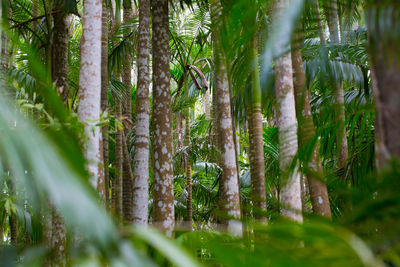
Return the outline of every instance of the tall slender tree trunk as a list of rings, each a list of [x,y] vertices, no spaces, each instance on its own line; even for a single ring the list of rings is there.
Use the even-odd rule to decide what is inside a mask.
[[[219,190],[222,212],[226,214],[228,218],[226,223],[228,232],[235,235],[242,235],[242,225],[240,221],[240,204],[239,187],[237,174],[235,146],[233,136],[229,86],[229,82],[223,53],[220,45],[220,30],[219,19],[221,16],[221,4],[219,0],[211,0],[211,13],[213,33],[213,47],[215,71],[215,104],[218,105],[218,119],[217,124],[218,136],[217,136],[221,151],[221,166],[223,171],[219,185]]]
[[[153,26],[153,38],[152,42],[153,52],[153,107],[154,139],[153,143],[154,157],[154,182],[153,221],[155,226],[161,229],[171,236],[174,228],[174,194],[173,181],[172,148],[171,109],[170,77],[169,24],[169,15],[168,0],[153,0],[152,4],[153,18],[152,22]]]
[[[316,134],[316,132],[313,120],[310,102],[310,93],[306,86],[306,79],[301,52],[299,47],[297,44],[292,52],[293,76],[297,119],[299,124],[298,129],[299,148],[301,152],[301,156],[305,156],[308,152],[312,145],[312,141]],[[310,197],[314,213],[331,219],[331,213],[327,189],[326,185],[322,180],[323,171],[321,163],[318,157],[319,146],[317,145],[312,149],[311,160],[305,159],[308,164],[305,168],[310,192]],[[301,38],[296,38],[296,40],[303,40],[302,36],[298,35]]]
[[[382,169],[388,162],[391,158],[400,159],[400,125],[398,119],[400,116],[400,107],[399,103],[400,95],[400,54],[398,49],[400,44],[398,37],[400,33],[399,29],[400,23],[395,19],[399,11],[399,6],[397,1],[393,1],[386,5],[380,1],[376,0],[370,3],[367,17],[371,65],[371,78],[374,83],[372,88],[374,95],[376,107],[376,121],[375,130],[376,140],[378,169]],[[390,20],[383,19],[382,15]]]
[[[93,186],[97,189],[102,197],[104,196],[104,180],[103,171],[100,165],[100,159],[101,149],[100,144],[101,136],[99,127],[94,126],[100,117],[101,83],[101,59],[102,19],[102,4],[101,0],[85,0],[83,9],[82,24],[83,31],[81,43],[81,64],[79,86],[79,97],[78,118],[85,124],[85,132],[87,140],[85,140],[85,154],[87,161],[87,168],[91,176],[90,181]]]
[[[127,96],[124,100],[122,108],[122,114],[127,120],[132,120],[132,97],[131,93],[132,83],[132,57],[131,53],[127,52],[124,56],[125,56],[123,64],[122,80],[125,85],[127,89]],[[131,1],[123,1],[123,21],[126,23],[133,19],[133,10],[132,6]],[[124,131],[127,137],[132,128],[131,124],[129,123],[125,125]],[[128,33],[125,33],[124,36],[127,37]]]
[[[133,203],[133,183],[132,179],[133,177],[129,175],[132,171],[131,166],[131,158],[130,153],[124,153],[123,160],[123,193],[122,197],[123,201],[123,215],[126,221],[133,221],[132,215]],[[126,120],[132,121],[132,100],[131,96],[132,80],[131,74],[132,68],[132,55],[128,52],[125,56],[123,68],[122,80],[125,85],[127,89],[127,97],[123,100],[122,114]],[[125,23],[133,19],[133,13],[132,4],[128,1],[123,1],[123,18]],[[129,139],[130,133],[132,129],[131,123],[126,123],[124,129],[124,143],[127,143],[127,147],[130,147],[130,143]],[[127,36],[127,32],[123,35]]]
[[[62,12],[58,12],[53,15],[54,26],[53,31],[52,54],[52,79],[55,84],[56,88],[62,99],[65,106],[67,106],[68,102],[68,30],[69,24],[68,26],[67,16]]]
[[[186,217],[187,224],[190,230],[192,229],[192,169],[189,155],[191,151],[188,151],[186,158],[185,156],[186,174],[187,184],[186,188],[187,192],[187,212]],[[189,148],[191,144],[190,141],[190,110],[188,107],[186,111],[185,122],[185,146]],[[188,87],[185,88],[188,89]]]
[[[122,141],[123,141],[122,145],[123,155],[124,160],[123,161],[123,168],[124,172],[123,177],[123,195],[122,202],[123,206],[122,210],[123,210],[124,219],[128,222],[133,222],[133,189],[132,187],[133,175],[131,166],[130,155],[128,148],[127,139],[124,133],[123,134]]]
[[[219,132],[218,127],[218,117],[219,119],[217,100],[216,94],[216,90],[214,87],[212,94],[212,122],[211,120],[212,126],[212,130],[211,141],[214,146],[218,148],[219,148],[218,135]]]
[[[52,234],[51,232],[52,238],[52,247],[53,253],[52,262],[53,266],[65,266],[66,264],[66,256],[65,252],[66,244],[66,230],[65,228],[63,216],[53,207],[52,208],[52,216],[51,214],[52,220]]]
[[[280,199],[282,206],[282,214],[286,217],[298,222],[303,222],[302,209],[300,175],[296,166],[293,170],[291,167],[298,148],[297,137],[297,125],[294,94],[292,71],[292,61],[289,53],[282,56],[275,61],[275,87],[277,100],[278,120],[279,137],[280,149],[279,153],[281,186]],[[277,0],[275,3],[275,19],[282,20],[282,12],[287,4],[286,0]],[[288,44],[282,43],[281,46],[289,46]]]
[[[335,115],[337,123],[339,127],[337,134],[337,141],[339,152],[338,163],[338,167],[342,168],[345,166],[348,156],[347,134],[345,122],[345,116],[344,93],[344,89],[342,83],[335,82],[334,87]],[[325,5],[324,7],[329,29],[331,42],[335,44],[340,44],[339,29],[339,21],[337,9],[337,4],[336,0],[325,1]]]
[[[122,198],[123,184],[123,129],[119,129],[116,121],[115,126],[115,150],[114,163],[115,173],[112,185],[112,205],[114,213],[119,217],[123,215],[123,202]],[[122,116],[121,100],[115,95],[114,99],[115,117],[118,121]]]
[[[257,43],[256,37],[254,38],[251,50],[251,59],[253,63],[252,78],[251,110],[250,124],[251,128],[249,128],[251,137],[250,148],[250,168],[254,169],[251,173],[252,200],[255,210],[255,219],[266,221],[265,213],[267,208],[266,205],[265,172],[265,170],[263,136],[263,123],[262,118],[261,95],[261,90],[259,74]]]
[[[318,31],[320,39],[321,45],[325,45],[326,43],[325,37],[324,30],[322,22],[320,10],[319,6],[319,2],[318,0],[314,0],[314,3],[316,16],[318,27]]]
[[[108,112],[108,85],[109,81],[108,70],[108,12],[106,2],[106,0],[102,0],[102,26],[101,49],[101,112]],[[102,152],[104,171],[104,185],[105,193],[104,197],[105,199],[106,207],[109,207],[109,186],[110,182],[109,175],[109,167],[108,169],[109,161],[109,144],[108,135],[109,127],[107,123],[101,128],[102,139],[101,146]]]
[[[67,16],[63,12],[54,14],[53,19],[54,22],[52,48],[52,80],[66,107],[68,106],[68,37],[69,39],[68,30],[69,24],[67,20]],[[66,229],[65,228],[62,215],[57,210],[54,206],[51,206],[52,234],[51,232],[52,238],[51,247],[53,251],[52,264],[59,266],[65,266]]]

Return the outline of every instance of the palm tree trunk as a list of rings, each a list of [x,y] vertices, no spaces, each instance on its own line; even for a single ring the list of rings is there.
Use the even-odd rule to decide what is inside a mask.
[[[124,153],[123,160],[123,192],[122,196],[123,202],[123,215],[126,221],[133,221],[132,213],[133,201],[133,185],[132,176],[128,175],[132,173],[130,153]],[[128,51],[125,55],[123,67],[122,80],[125,85],[127,89],[127,97],[123,99],[122,115],[130,122],[132,121],[132,100],[131,95],[132,79],[131,75],[132,63],[132,57]],[[131,3],[128,1],[123,1],[123,18],[125,23],[133,19],[133,11]],[[131,123],[126,123],[124,127],[124,135],[123,142],[127,144],[127,152],[130,145],[130,143],[128,138],[132,129]]]
[[[310,102],[310,93],[305,86],[306,84],[306,77],[303,65],[303,61],[299,47],[295,47],[292,52],[293,76],[297,119],[299,124],[298,131],[299,148],[301,152],[300,156],[307,154],[308,149],[311,145],[316,132],[313,120]],[[321,180],[323,173],[321,162],[318,158],[319,148],[317,144],[312,151],[311,160],[305,159],[304,162],[308,162],[308,166],[305,167],[310,193],[310,197],[314,213],[331,219],[331,213],[330,206],[326,184]],[[298,40],[303,40],[302,36],[299,36]]]
[[[318,31],[320,39],[321,45],[325,45],[326,43],[323,26],[321,17],[319,5],[319,1],[318,0],[314,0],[315,10],[318,27]]]
[[[113,180],[112,189],[112,198],[113,210],[115,214],[119,217],[123,215],[122,201],[123,181],[123,137],[122,139],[123,130],[118,128],[118,125],[116,121],[115,126],[115,152],[114,161],[115,175]],[[116,120],[121,118],[122,114],[121,113],[121,101],[116,95],[114,98],[115,116]]]
[[[85,154],[87,161],[87,168],[91,176],[90,183],[99,191],[100,195],[104,196],[104,177],[101,176],[102,171],[99,164],[100,160],[101,149],[100,144],[101,136],[99,127],[95,127],[95,123],[99,120],[101,108],[100,106],[101,94],[101,59],[102,19],[102,5],[101,0],[84,0],[83,20],[82,25],[83,31],[81,45],[81,64],[79,86],[79,97],[78,118],[85,124],[85,132],[87,140],[85,140]]]
[[[275,87],[277,100],[278,120],[279,137],[280,149],[279,153],[280,163],[280,172],[281,186],[280,199],[282,206],[282,214],[286,217],[298,222],[303,222],[302,211],[301,190],[300,179],[300,175],[296,166],[292,171],[291,166],[298,149],[297,136],[297,125],[292,74],[292,62],[289,52],[279,58],[275,62]],[[286,1],[276,0],[275,19],[279,20],[282,19],[282,11],[287,3]],[[288,46],[288,44],[281,43],[280,46]]]
[[[368,12],[368,27],[371,64],[371,78],[374,83],[373,90],[376,107],[376,140],[378,169],[382,169],[389,161],[391,158],[400,159],[400,127],[398,119],[400,116],[400,107],[399,103],[400,95],[400,60],[400,54],[398,50],[400,33],[398,29],[400,24],[395,18],[399,11],[399,7],[396,1],[392,1],[392,5],[385,5],[376,0],[371,2]],[[392,18],[388,20],[381,18],[383,13],[386,18]]]
[[[127,52],[124,56],[123,71],[122,76],[122,80],[125,85],[127,89],[127,96],[124,100],[122,108],[122,115],[128,120],[132,121],[132,100],[131,96],[132,78],[132,73],[131,75],[132,67],[132,57],[131,53]],[[125,23],[133,19],[133,11],[132,6],[129,1],[123,1],[123,19]],[[124,132],[127,137],[132,128],[131,124],[129,123],[125,125]],[[124,34],[125,38],[128,34]]]
[[[102,27],[101,50],[101,112],[108,112],[108,85],[109,81],[108,72],[108,12],[106,4],[106,0],[102,0]],[[102,160],[104,167],[104,183],[105,195],[104,193],[105,203],[106,207],[109,207],[109,183],[110,185],[109,176],[109,171],[108,167],[109,163],[109,146],[108,133],[109,127],[106,123],[102,128],[102,140],[101,144],[102,152]]]
[[[337,142],[339,150],[338,165],[339,168],[343,168],[345,166],[348,156],[347,133],[345,123],[345,117],[344,94],[344,89],[342,84],[335,82],[334,94],[335,108],[335,114],[336,120],[339,126],[339,129],[337,133]],[[340,44],[339,29],[339,21],[337,9],[337,5],[336,0],[331,0],[326,2],[324,7],[328,24],[331,39],[332,43],[336,44]]]
[[[216,90],[214,87],[212,94],[212,130],[211,141],[213,145],[217,148],[219,148],[218,135],[219,132],[218,127],[218,122],[219,118],[217,100],[216,94]]]
[[[66,15],[62,13],[55,13],[53,19],[54,22],[52,48],[52,79],[62,99],[65,106],[68,107],[68,36],[68,27],[69,27]],[[66,234],[62,215],[57,210],[52,204],[51,206],[52,234],[52,242],[51,247],[53,252],[52,263],[58,266],[65,266],[65,260]]]
[[[261,106],[261,90],[259,74],[257,43],[256,37],[254,38],[251,50],[251,59],[253,63],[252,82],[253,85],[252,90],[251,115],[250,119],[251,121],[249,130],[252,141],[250,143],[250,167],[254,169],[251,173],[251,178],[252,200],[255,211],[255,218],[259,220],[266,220],[265,216],[266,208],[265,171],[263,135],[262,109]]]
[[[190,151],[187,152],[188,155],[185,157],[186,169],[186,174],[187,184],[186,188],[187,192],[187,221],[188,229],[192,230],[192,169],[189,155]],[[188,107],[186,111],[185,122],[185,144],[190,150],[190,110]],[[186,89],[188,89],[187,86]]]
[[[153,20],[152,19],[153,28],[153,104],[154,141],[153,143],[154,157],[154,192],[153,219],[154,225],[167,233],[170,237],[174,228],[174,202],[172,152],[171,106],[170,79],[169,23],[169,15],[168,0],[152,0]]]
[[[123,134],[122,139],[123,161],[123,186],[122,207],[124,219],[128,222],[133,222],[133,177],[131,165],[131,159],[130,154],[128,148],[127,139],[123,131],[122,133]]]
[[[69,27],[66,15],[63,13],[58,12],[53,15],[54,26],[53,31],[52,54],[52,79],[55,84],[56,88],[62,99],[65,106],[69,105],[68,104],[68,27]]]
[[[211,13],[213,33],[213,46],[215,70],[215,104],[218,105],[218,120],[217,124],[218,136],[218,141],[221,151],[221,165],[223,172],[219,185],[219,190],[222,212],[226,214],[228,219],[226,223],[228,232],[235,235],[242,235],[242,225],[240,221],[240,205],[239,188],[237,174],[235,146],[233,138],[229,85],[228,77],[223,55],[220,45],[220,26],[218,25],[221,14],[221,4],[219,0],[211,0]]]
[[[51,213],[52,221],[52,234],[51,232],[52,240],[52,249],[53,253],[52,258],[52,262],[53,266],[65,266],[66,264],[66,256],[65,252],[66,244],[66,230],[64,224],[63,216],[54,208],[56,207],[52,207],[52,215]]]

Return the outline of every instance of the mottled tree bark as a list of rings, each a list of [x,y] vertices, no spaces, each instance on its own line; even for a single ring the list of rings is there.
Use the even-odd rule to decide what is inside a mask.
[[[52,79],[62,99],[65,106],[67,106],[68,102],[68,27],[69,27],[66,15],[62,12],[58,12],[53,15],[54,26],[53,30],[52,59]]]
[[[323,171],[321,162],[318,157],[318,144],[312,149],[312,142],[316,134],[316,132],[313,120],[310,102],[310,93],[305,86],[306,84],[306,79],[301,52],[299,46],[296,46],[292,52],[293,76],[295,96],[296,111],[298,123],[298,135],[300,155],[302,157],[306,157],[310,147],[312,150],[310,160],[305,159],[305,164],[307,161],[307,166],[304,166],[306,171],[306,175],[308,182],[310,193],[310,199],[314,213],[331,219],[331,212],[326,184],[322,180]],[[302,40],[302,36],[298,36],[298,40]]]
[[[251,141],[250,144],[250,168],[252,168],[251,175],[252,200],[254,207],[254,214],[256,219],[266,221],[265,213],[267,208],[266,205],[265,172],[264,152],[263,135],[262,107],[261,106],[261,88],[260,84],[258,60],[257,43],[256,38],[254,38],[250,53],[253,66],[252,75],[251,113],[251,117],[249,119],[251,121],[249,129]]]
[[[229,85],[228,77],[223,54],[220,44],[220,30],[219,19],[221,15],[221,4],[219,0],[211,0],[211,12],[213,35],[213,47],[215,71],[215,104],[218,105],[218,117],[217,124],[218,136],[217,136],[221,151],[221,166],[223,171],[219,185],[219,191],[222,211],[228,218],[226,223],[228,232],[235,235],[242,235],[242,225],[240,221],[240,205],[239,188],[237,174],[235,146],[233,138],[233,132],[231,112]]]
[[[122,201],[123,181],[123,129],[118,129],[118,125],[116,121],[115,126],[115,140],[114,165],[115,173],[112,185],[112,205],[114,213],[119,217],[123,215]],[[121,106],[121,101],[116,95],[114,98],[115,117],[117,121],[122,117]]]
[[[341,82],[334,81],[334,90],[335,112],[336,121],[339,127],[337,133],[337,143],[339,151],[338,162],[338,167],[343,168],[346,164],[348,156],[347,133],[345,123],[345,117],[344,94],[344,90],[343,86]],[[329,0],[331,1],[326,1],[324,7],[329,29],[331,42],[335,44],[340,44],[339,29],[339,23],[336,0]]]
[[[133,197],[133,221],[138,224],[147,225],[148,221],[148,205],[149,191],[148,187],[149,173],[149,135],[150,113],[149,93],[150,81],[150,0],[139,0],[139,33],[138,42],[137,63],[138,75],[136,97],[136,136],[135,141],[134,164]]]
[[[108,112],[108,85],[109,81],[108,72],[108,12],[106,4],[106,0],[102,0],[102,26],[101,49],[101,112]],[[106,207],[109,207],[109,186],[110,182],[109,177],[109,167],[108,169],[109,161],[109,144],[108,133],[109,127],[107,123],[101,128],[102,139],[101,146],[102,152],[104,171],[104,185],[105,193],[104,197],[105,199]]]
[[[122,80],[125,85],[127,89],[127,96],[128,97],[124,98],[122,109],[122,115],[128,120],[132,121],[132,100],[131,96],[132,80],[132,57],[131,53],[127,52],[124,56],[125,56],[123,64]],[[123,1],[123,19],[124,23],[126,23],[131,20],[132,20],[134,16],[132,6],[130,1]],[[127,137],[132,129],[132,124],[128,123],[125,125],[124,132]],[[128,33],[124,33],[124,36],[127,37]]]
[[[122,204],[123,218],[128,222],[133,222],[133,176],[131,166],[131,159],[130,154],[128,149],[127,138],[123,132],[122,140],[123,160],[123,168],[124,172],[123,175],[123,187]]]
[[[220,148],[218,140],[218,132],[219,134],[218,125],[218,121],[219,117],[218,112],[218,107],[216,97],[216,90],[214,87],[212,94],[212,122],[211,120],[212,126],[212,130],[211,141],[213,145],[217,148]]]
[[[52,208],[52,234],[51,232],[52,240],[52,252],[53,250],[52,265],[55,266],[65,266],[66,264],[66,256],[65,252],[66,244],[66,230],[64,224],[63,216],[53,207]]]
[[[68,30],[69,25],[66,15],[63,13],[54,13],[53,18],[54,26],[53,31],[52,54],[52,79],[58,92],[60,95],[66,108],[68,108],[68,37],[69,39]],[[65,257],[66,235],[65,228],[62,216],[52,204],[51,208],[52,232],[52,238],[51,247],[53,252],[53,256],[51,260],[53,265],[60,266],[65,266]]]
[[[186,184],[187,196],[187,208],[186,221],[188,226],[191,231],[192,227],[192,169],[190,159],[190,157],[188,156],[185,157],[186,172],[187,186]],[[190,141],[190,111],[189,107],[186,111],[185,122],[185,146],[189,148],[191,144]],[[188,151],[188,155],[190,154],[190,151]]]
[[[400,159],[400,124],[398,118],[400,118],[400,106],[399,102],[400,98],[400,58],[399,47],[400,43],[399,38],[399,29],[400,23],[396,19],[400,11],[400,6],[398,1],[392,1],[385,4],[381,1],[375,0],[370,3],[367,17],[371,65],[371,77],[376,108],[376,122],[375,129],[377,153],[377,166],[380,170],[391,158]],[[381,18],[385,15],[385,19]]]
[[[125,85],[127,89],[127,97],[124,99],[122,107],[122,115],[128,122],[124,124],[124,131],[125,137],[123,141],[127,143],[127,148],[130,147],[130,142],[128,138],[132,129],[132,124],[128,123],[132,121],[132,99],[131,95],[132,79],[131,75],[132,67],[132,56],[129,52],[125,54],[123,67],[122,80]],[[123,160],[123,192],[122,196],[123,202],[123,215],[126,221],[132,221],[133,197],[133,185],[132,176],[128,175],[132,172],[131,162],[131,158],[130,153],[124,153]],[[123,1],[123,19],[125,23],[133,19],[133,11],[131,3],[128,1]],[[125,37],[129,34],[128,33],[124,33]]]
[[[154,188],[153,221],[155,226],[166,232],[170,237],[174,228],[174,196],[173,181],[172,148],[171,109],[170,77],[169,24],[169,15],[168,0],[153,0],[152,4],[153,18],[152,22],[153,26],[153,38],[152,42],[153,46],[153,102],[154,142],[153,140],[154,159]]]
[[[277,102],[279,138],[280,149],[279,153],[281,186],[280,199],[282,206],[282,214],[292,220],[299,222],[303,222],[302,211],[301,190],[300,179],[300,175],[297,167],[291,168],[293,161],[298,149],[297,136],[297,125],[292,74],[292,61],[289,53],[282,56],[275,61],[275,86]],[[288,3],[284,0],[277,0],[275,3],[275,15],[274,19],[278,21],[282,19],[282,11]],[[288,44],[282,43],[281,46],[289,46]]]
[[[93,186],[97,189],[102,197],[104,197],[104,178],[102,174],[103,171],[100,164],[100,159],[101,149],[100,144],[101,136],[99,127],[94,126],[100,118],[101,80],[101,59],[102,19],[102,4],[101,0],[85,0],[84,2],[82,27],[83,31],[81,43],[81,64],[79,86],[79,97],[78,118],[84,123],[85,127],[86,140],[84,141],[85,154],[87,161],[87,168],[91,176],[90,181]]]

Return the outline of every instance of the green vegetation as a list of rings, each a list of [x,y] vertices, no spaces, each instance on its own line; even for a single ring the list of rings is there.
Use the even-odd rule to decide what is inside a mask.
[[[400,266],[400,29],[400,6],[398,1],[298,0],[62,0],[1,0],[0,83],[0,266],[388,266]]]

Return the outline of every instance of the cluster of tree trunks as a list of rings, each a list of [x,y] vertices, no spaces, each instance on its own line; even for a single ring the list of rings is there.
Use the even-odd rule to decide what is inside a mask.
[[[303,169],[307,179],[313,211],[317,214],[330,219],[331,214],[327,188],[322,177],[322,166],[318,157],[318,145],[312,146],[316,131],[311,112],[310,92],[306,86],[306,79],[300,47],[295,44],[292,51],[282,55],[275,60],[275,79],[280,150],[279,154],[281,182],[280,199],[283,215],[297,222],[302,222],[301,181],[299,167],[293,161],[299,149],[309,163]],[[144,225],[148,223],[149,176],[150,92],[150,0],[139,0],[139,28],[137,58],[136,121],[133,163],[130,153],[130,134],[133,129],[131,96],[132,76],[132,56],[128,52],[123,63],[122,80],[128,90],[127,97],[121,99],[115,97],[114,113],[117,120],[124,119],[122,130],[115,126],[115,151],[114,164],[115,172],[112,185],[111,206],[114,213],[126,221]],[[85,126],[85,154],[91,183],[105,203],[110,202],[110,192],[108,126],[94,127],[94,123],[100,120],[101,112],[108,112],[108,23],[109,17],[105,0],[85,0],[83,13],[78,116]],[[153,225],[172,235],[175,223],[172,154],[169,30],[169,0],[153,0],[151,4],[152,9],[153,85],[153,194]],[[213,142],[222,153],[217,163],[223,168],[219,184],[220,206],[223,215],[220,219],[231,234],[241,235],[242,231],[237,156],[235,149],[235,133],[231,110],[230,84],[228,78],[227,64],[220,40],[222,8],[220,0],[210,0],[210,9],[212,24],[215,85],[212,97],[212,110]],[[376,127],[378,167],[382,166],[392,157],[400,157],[399,123],[392,119],[400,116],[400,109],[397,102],[400,97],[399,58],[393,58],[400,42],[394,37],[387,36],[387,31],[373,15],[378,13],[370,12],[368,24],[371,55],[371,77],[377,109]],[[255,36],[249,50],[252,63],[252,79],[251,102],[247,111],[250,141],[249,152],[253,208],[256,220],[265,221],[266,203],[264,150],[263,143],[263,120],[261,104],[261,89],[259,77],[257,44]],[[66,107],[68,108],[68,18],[63,12],[55,12],[52,18],[54,25],[52,41],[47,49],[52,79]],[[337,134],[338,154],[337,164],[340,169],[345,167],[348,156],[343,84],[334,82],[335,116],[340,129]],[[50,247],[54,250],[54,263],[64,265],[65,232],[62,216],[52,207]],[[336,1],[327,1],[324,6],[331,41],[334,45],[340,43],[338,14]],[[187,196],[187,221],[192,228],[192,171],[190,158],[186,156]],[[182,115],[178,115],[178,146],[190,146],[190,115],[187,109],[185,113],[185,139],[182,135]],[[275,0],[274,19],[280,20],[288,1]],[[135,15],[131,5],[124,1],[124,22],[131,21]],[[17,225],[14,217],[10,215],[11,242],[17,244]],[[320,18],[319,3],[315,1],[321,45],[326,43]],[[209,91],[205,96],[205,111],[207,121],[211,116],[209,110]],[[33,1],[32,14],[37,14],[37,2]],[[380,8],[379,1],[374,5],[371,9]],[[6,47],[2,47],[2,55],[7,54]],[[302,36],[298,35],[293,39],[302,41]],[[289,44],[281,43],[286,47],[290,50]],[[395,8],[389,12],[400,12]],[[35,20],[32,27],[38,27]]]

